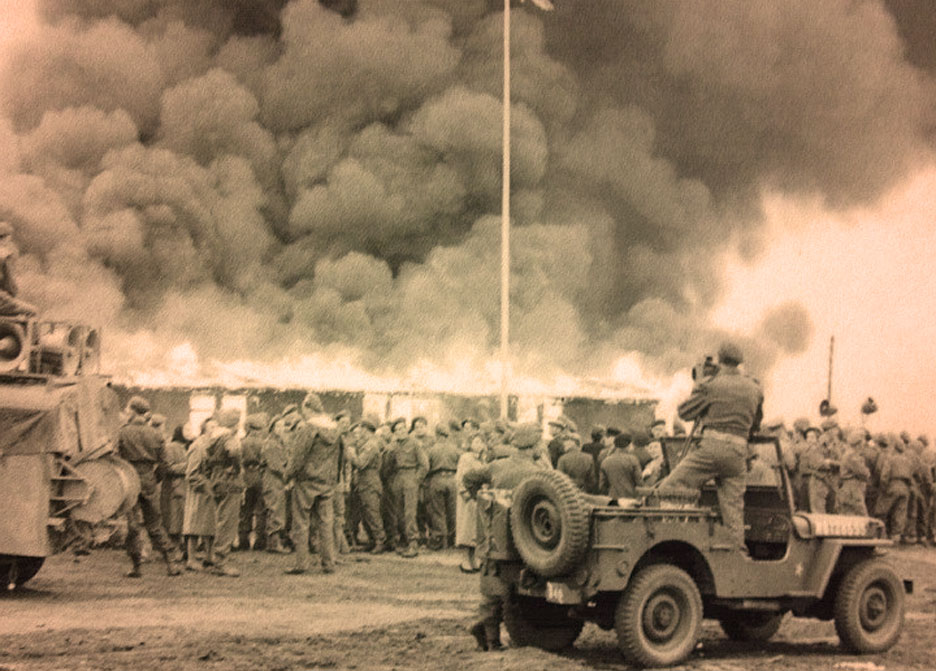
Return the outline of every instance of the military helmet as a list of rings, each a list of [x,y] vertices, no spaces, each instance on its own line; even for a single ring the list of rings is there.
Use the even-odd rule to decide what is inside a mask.
[[[725,341],[720,344],[717,354],[720,363],[734,364],[737,365],[743,363],[744,358],[741,348],[736,343],[729,341]]]
[[[148,401],[144,398],[140,396],[133,396],[128,403],[129,409],[136,414],[142,415],[150,411],[151,407]]]

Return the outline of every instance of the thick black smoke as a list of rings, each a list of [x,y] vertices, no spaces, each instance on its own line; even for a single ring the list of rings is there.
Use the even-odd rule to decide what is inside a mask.
[[[348,353],[362,368],[401,372],[425,359],[443,363],[491,356],[498,341],[502,14],[486,0],[359,0],[355,3],[311,0],[39,0],[40,30],[5,58],[0,79],[0,215],[18,228],[24,295],[54,316],[97,321],[110,327],[109,365],[117,371],[161,362],[171,348],[188,341],[204,359],[270,361],[305,353]],[[763,190],[822,196],[833,207],[872,202],[930,153],[934,83],[883,4],[870,1],[653,3],[604,0],[555,2],[557,10],[545,16],[527,2],[513,11],[512,332],[517,370],[540,377],[557,371],[604,375],[619,354],[636,349],[659,375],[684,367],[724,335],[706,327],[707,312],[720,295],[719,261],[726,249],[757,250]],[[810,318],[797,306],[777,306],[746,343],[752,367],[765,371],[783,352],[801,352],[809,342]]]

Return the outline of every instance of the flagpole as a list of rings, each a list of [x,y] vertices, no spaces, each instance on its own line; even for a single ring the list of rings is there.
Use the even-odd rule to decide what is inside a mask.
[[[508,414],[508,376],[509,354],[509,289],[510,267],[510,150],[511,144],[510,129],[511,121],[510,40],[511,0],[504,0],[504,27],[503,46],[504,52],[503,61],[504,65],[503,78],[503,143],[502,188],[501,253],[501,308],[500,357],[501,361],[500,418],[507,419]]]

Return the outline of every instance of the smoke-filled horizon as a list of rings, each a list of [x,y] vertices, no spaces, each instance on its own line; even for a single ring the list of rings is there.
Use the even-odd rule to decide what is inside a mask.
[[[264,363],[304,356],[347,358],[375,374],[397,374],[423,364],[488,360],[498,348],[502,15],[490,0],[237,0],[37,0],[38,26],[6,54],[0,76],[0,216],[16,227],[22,295],[52,317],[105,325],[106,364],[114,372],[169,366],[180,345],[190,346],[199,359]],[[637,352],[646,370],[662,376],[687,367],[728,334],[741,339],[752,371],[764,375],[779,358],[803,351],[810,342],[811,317],[799,304],[777,304],[754,333],[729,334],[709,326],[709,313],[721,295],[721,260],[729,249],[754,257],[762,244],[762,191],[821,197],[832,209],[872,203],[930,155],[935,91],[927,53],[893,16],[914,16],[873,1],[641,3],[622,0],[558,1],[548,16],[526,3],[513,12],[513,105],[511,342],[518,375],[607,375],[623,353]]]

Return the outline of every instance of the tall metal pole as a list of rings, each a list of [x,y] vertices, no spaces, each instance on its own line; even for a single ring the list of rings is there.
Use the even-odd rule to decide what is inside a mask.
[[[832,401],[832,384],[833,364],[834,342],[834,334],[830,339],[829,356],[828,371],[827,394],[826,398],[831,406]]]
[[[509,360],[509,289],[510,267],[510,155],[511,139],[510,135],[511,115],[510,94],[511,90],[510,73],[510,34],[511,0],[504,0],[504,27],[503,46],[504,52],[503,61],[504,65],[503,78],[503,143],[502,188],[501,255],[501,304],[500,355],[501,361],[500,418],[507,419],[509,376],[508,370]]]

